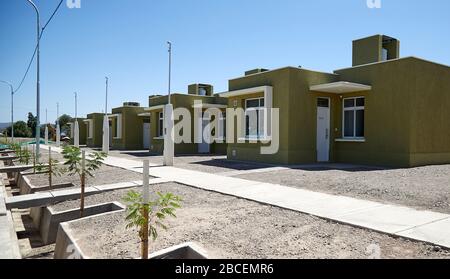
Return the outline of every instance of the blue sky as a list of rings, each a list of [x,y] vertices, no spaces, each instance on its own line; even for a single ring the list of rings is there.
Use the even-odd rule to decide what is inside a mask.
[[[240,76],[247,70],[260,67],[271,68],[300,65],[306,68],[323,71],[331,71],[351,65],[351,40],[375,34],[384,34],[398,38],[401,42],[401,56],[415,56],[450,65],[450,0],[382,0],[382,9],[369,9],[364,0],[141,0],[81,0],[81,9],[70,9],[64,4],[46,30],[41,42],[41,120],[45,122],[45,108],[48,108],[49,121],[56,119],[56,102],[60,102],[60,113],[74,114],[74,103],[73,92],[77,91],[79,96],[79,115],[102,111],[104,107],[104,75],[110,76],[110,105],[117,107],[125,101],[137,101],[147,106],[147,96],[154,93],[167,94],[167,57],[166,40],[173,41],[173,92],[186,93],[188,84],[199,82],[214,84],[216,93],[227,90],[228,79]],[[0,79],[11,81],[16,87],[19,83],[34,49],[36,32],[34,11],[25,0],[0,0]],[[28,111],[35,113],[35,92],[36,68],[34,64],[22,88],[16,95],[15,119],[25,119]],[[8,87],[0,85],[0,122],[6,122],[10,119]],[[59,0],[34,0],[40,9],[43,23],[48,19]]]

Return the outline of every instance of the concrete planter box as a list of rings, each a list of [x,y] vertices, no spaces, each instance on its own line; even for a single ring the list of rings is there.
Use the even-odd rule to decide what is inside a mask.
[[[74,187],[76,186],[72,183],[57,184],[50,187],[51,186],[41,186],[39,187],[31,184],[30,179],[26,176],[35,175],[32,173],[25,173],[21,172],[18,177],[17,182],[17,186],[19,189],[20,195],[24,195],[37,193],[38,192],[49,191],[68,188]],[[41,172],[39,173],[35,173],[38,174],[45,174],[49,172]]]
[[[207,255],[203,248],[192,242],[188,242],[183,244],[167,248],[151,254],[149,256],[150,259],[184,259],[191,260],[208,259]]]
[[[70,228],[70,223],[89,218],[95,218],[97,217],[117,213],[115,212],[110,212],[108,213],[100,214],[73,221],[60,224],[57,235],[54,257],[56,259],[90,259],[82,250],[77,243],[78,240]],[[207,259],[208,257],[205,251],[195,243],[189,242],[183,244],[167,248],[151,254],[149,256],[150,259]]]
[[[45,208],[37,208],[33,209],[30,215],[33,219],[34,223],[40,232],[43,243],[46,245],[54,243],[57,239],[58,229],[61,223],[63,223],[76,220],[80,220],[80,208],[65,211],[57,212],[51,207],[47,207]],[[84,214],[85,218],[91,218],[91,217],[124,210],[125,206],[117,202],[108,203],[85,207]]]

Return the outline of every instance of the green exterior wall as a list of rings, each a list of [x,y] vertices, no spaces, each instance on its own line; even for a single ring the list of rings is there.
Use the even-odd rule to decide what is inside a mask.
[[[113,138],[111,148],[121,150],[140,150],[144,149],[143,136],[143,124],[150,121],[148,117],[140,117],[139,114],[144,113],[144,108],[138,107],[125,106],[125,107],[116,108],[112,110],[112,114],[122,114],[122,133],[120,138]],[[113,135],[116,135],[116,124],[117,118],[112,118],[112,125],[113,129],[112,131]]]
[[[381,35],[377,35],[369,37],[360,39],[353,41],[353,66],[365,65],[372,63],[382,62],[382,49],[385,48],[388,52],[387,60],[398,59],[400,56],[400,42],[396,39]]]
[[[85,118],[76,118],[72,123],[76,123],[75,122],[76,119],[78,121],[79,129],[79,144],[82,145],[86,145],[86,137],[87,135],[86,126],[84,122]],[[73,135],[71,135],[71,142],[73,145]]]
[[[86,132],[86,136],[87,140],[86,141],[87,146],[97,148],[102,147],[103,142],[102,138],[103,134],[103,126],[104,114],[102,113],[93,113],[87,115],[87,119],[89,119],[93,120],[93,134],[91,139],[87,138],[87,134]]]
[[[229,90],[232,91],[249,88],[263,86],[273,86],[273,108],[279,108],[280,126],[279,136],[280,147],[278,153],[270,155],[264,155],[260,154],[261,143],[237,143],[237,131],[235,127],[235,136],[234,143],[228,143],[228,158],[238,160],[246,160],[282,164],[298,164],[315,162],[316,154],[316,134],[315,130],[316,108],[316,99],[314,95],[309,92],[309,86],[324,83],[332,82],[337,80],[337,75],[318,72],[297,68],[287,67],[281,69],[254,74],[235,79],[229,81]],[[260,93],[229,98],[228,106],[232,108],[236,100],[239,107],[244,108],[246,99],[258,97],[263,97],[263,92]],[[237,124],[237,119],[234,119],[234,128]],[[227,122],[232,120],[227,117]]]
[[[409,167],[433,164],[450,163],[450,127],[448,119],[450,119],[450,96],[445,92],[450,92],[450,68],[445,66],[411,57],[386,62],[336,71],[342,79],[372,85],[372,91],[366,94],[366,108],[365,117],[366,143],[337,143],[337,161],[389,166]]]
[[[336,162],[394,167],[410,167],[431,164],[450,163],[450,93],[450,67],[411,57],[378,63],[373,63],[336,71],[334,75],[290,67],[242,77],[228,81],[230,91],[267,85],[273,87],[273,108],[280,108],[280,148],[278,154],[268,155],[260,155],[260,144],[240,143],[228,144],[228,158],[279,164],[305,164],[317,162],[316,140],[317,128],[317,97],[328,97],[330,101],[330,162]],[[342,138],[343,106],[343,99],[348,97],[365,97],[365,142],[347,142],[335,141]],[[372,90],[341,95],[309,91],[310,86],[334,82],[346,81],[373,86]],[[238,107],[243,107],[245,99],[264,96],[262,92],[255,94],[229,98],[228,107],[232,108],[237,100]]]

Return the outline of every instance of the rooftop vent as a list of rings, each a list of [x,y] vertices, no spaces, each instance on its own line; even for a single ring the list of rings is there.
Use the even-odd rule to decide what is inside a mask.
[[[262,68],[259,68],[251,70],[245,72],[245,76],[251,75],[254,74],[261,73],[269,71],[270,70]]]
[[[188,94],[192,95],[207,96],[212,96],[214,91],[213,88],[213,86],[208,84],[192,84],[188,86]]]
[[[136,102],[124,102],[123,105],[125,107],[140,107],[140,103]]]

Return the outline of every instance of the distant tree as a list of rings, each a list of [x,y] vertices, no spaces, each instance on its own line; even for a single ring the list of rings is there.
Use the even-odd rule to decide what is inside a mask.
[[[32,132],[31,130],[24,121],[19,121],[14,123],[14,136],[17,137],[29,138],[32,136]],[[11,126],[6,129],[8,135],[11,135]]]
[[[60,128],[62,132],[66,132],[70,131],[70,127],[69,123],[73,122],[73,118],[70,115],[64,114],[60,116],[59,119]]]
[[[34,116],[33,113],[29,112],[28,115],[28,117],[27,126],[31,129],[32,135],[34,138],[36,135],[37,117]]]

